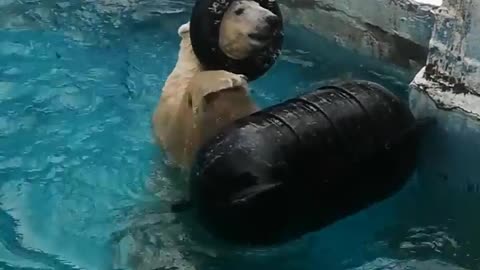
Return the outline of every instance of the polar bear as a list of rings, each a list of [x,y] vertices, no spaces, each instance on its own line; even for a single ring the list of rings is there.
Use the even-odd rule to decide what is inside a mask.
[[[181,39],[177,63],[165,82],[160,99],[153,115],[153,128],[156,141],[165,151],[172,165],[188,170],[200,145],[213,136],[222,128],[235,120],[255,112],[258,108],[250,95],[246,76],[221,70],[205,71],[193,51],[190,39],[190,24],[186,23],[179,27],[178,34]],[[249,0],[238,0],[233,2],[224,14],[220,27],[219,36],[219,46],[225,54],[234,59],[241,59],[248,56],[253,52],[268,46],[273,37],[272,30],[279,22],[279,18],[268,10],[261,7],[257,2]]]

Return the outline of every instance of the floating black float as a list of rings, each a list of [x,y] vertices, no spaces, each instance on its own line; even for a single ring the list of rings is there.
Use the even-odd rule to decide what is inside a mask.
[[[271,68],[280,54],[283,42],[283,21],[281,12],[278,4],[276,0],[256,0],[262,7],[267,9],[279,17],[280,21],[274,34],[274,38],[269,46],[244,59],[238,60],[230,58],[223,52],[219,46],[219,35],[220,25],[224,14],[230,5],[234,0],[197,0],[193,8],[190,21],[190,36],[193,50],[196,55],[205,68],[209,70],[226,70],[238,74],[243,74],[251,81],[255,80]]]
[[[225,240],[240,244],[257,244],[264,245],[280,243],[319,229],[391,196],[403,186],[414,169],[421,122],[416,120],[403,102],[380,85],[364,81],[352,81],[324,87],[309,93],[268,108],[236,121],[201,148],[191,175],[191,204],[201,222],[214,234]]]

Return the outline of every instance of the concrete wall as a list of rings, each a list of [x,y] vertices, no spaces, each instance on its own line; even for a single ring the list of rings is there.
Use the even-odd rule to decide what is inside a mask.
[[[436,21],[429,47],[429,54],[426,67],[419,72],[412,83],[412,91],[422,92],[435,102],[437,108],[462,112],[475,118],[480,118],[480,37],[480,0],[446,0],[442,8],[435,10],[435,17]],[[412,107],[421,106],[412,97]]]
[[[317,34],[359,53],[387,61],[412,70],[417,71],[425,64],[427,58],[429,41],[433,27],[434,19],[431,5],[423,4],[407,0],[280,0],[285,19],[288,23],[305,26]]]
[[[426,76],[433,79],[444,83],[453,87],[455,91],[468,93],[469,92],[476,94],[480,93],[480,64],[479,60],[480,56],[480,1],[476,0],[448,0],[443,7],[436,12],[436,22],[430,46],[430,54],[427,65],[426,72]]]
[[[359,53],[396,64],[418,74],[412,84],[412,88],[421,91],[429,96],[436,103],[438,108],[461,111],[480,118],[480,0],[444,0],[442,8],[409,0],[280,0],[286,23],[307,27],[314,33],[326,38]]]
[[[431,204],[431,209],[439,209],[438,213],[433,213],[453,221],[460,226],[459,230],[466,235],[475,235],[478,231],[479,221],[476,207],[480,202],[478,194],[480,190],[480,167],[477,162],[480,152],[480,99],[479,92],[480,80],[478,68],[478,60],[480,56],[480,12],[479,8],[480,0],[446,0],[443,7],[435,12],[436,22],[430,44],[430,52],[427,65],[417,75],[411,84],[410,93],[410,106],[417,118],[430,117],[437,119],[437,125],[426,138],[419,160],[417,174],[421,184],[425,189],[425,196]]]

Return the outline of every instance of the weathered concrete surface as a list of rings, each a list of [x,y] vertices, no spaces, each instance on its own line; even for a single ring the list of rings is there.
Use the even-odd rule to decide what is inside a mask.
[[[364,0],[360,1],[346,0],[341,1],[335,0],[281,0],[283,14],[287,23],[305,26],[313,32],[359,53],[387,61],[417,71],[425,64],[427,56],[429,43],[434,21],[431,5],[420,4],[409,0]]]
[[[437,10],[436,15],[436,22],[430,45],[430,54],[427,63],[425,76],[434,80],[450,86],[453,91],[467,93],[480,94],[480,41],[480,1],[476,0],[448,0],[442,8]],[[443,91],[449,91],[448,87]]]
[[[426,67],[419,72],[413,81],[411,87],[411,95],[418,95],[414,92],[422,92],[435,102],[437,108],[442,109],[459,111],[467,114],[472,117],[480,119],[480,38],[480,0],[447,0],[442,7],[435,11],[436,22],[430,43],[430,50]],[[420,106],[418,103],[411,106]]]
[[[432,78],[426,75],[426,68],[422,68],[411,83],[410,96],[409,95],[411,109],[417,113],[419,117],[433,114],[431,107],[428,111],[425,107],[427,106],[425,102],[426,98],[435,104],[434,108],[443,110],[460,112],[460,113],[469,115],[480,119],[480,97],[473,94],[455,90],[455,86],[449,84]],[[422,100],[416,100],[420,98]]]

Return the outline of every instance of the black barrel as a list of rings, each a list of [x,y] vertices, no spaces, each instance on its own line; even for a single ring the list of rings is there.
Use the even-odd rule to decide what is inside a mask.
[[[191,195],[193,206],[203,224],[214,234],[225,240],[241,244],[256,244],[265,245],[283,242],[323,227],[388,197],[401,188],[414,169],[418,137],[416,121],[405,103],[378,84],[362,81],[353,81],[325,87],[260,111],[237,121],[223,131],[200,150],[191,177]]]

